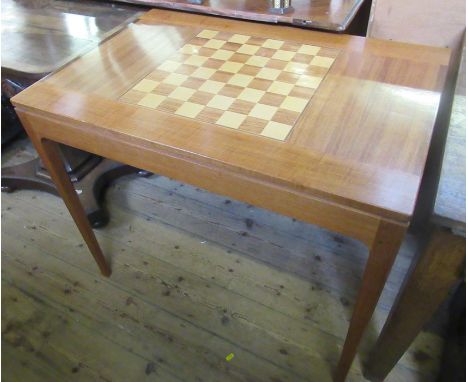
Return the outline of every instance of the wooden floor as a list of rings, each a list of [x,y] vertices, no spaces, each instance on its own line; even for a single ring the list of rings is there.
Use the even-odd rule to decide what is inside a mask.
[[[109,187],[106,198],[111,217],[111,224],[95,233],[112,262],[113,274],[110,279],[102,278],[61,200],[54,196],[35,191],[21,191],[2,195],[2,360],[3,381],[224,381],[275,382],[298,381],[331,382],[331,371],[338,359],[367,255],[365,247],[359,243],[327,231],[158,176],[145,179],[128,175]],[[442,339],[432,332],[422,332],[389,377],[388,381],[414,382],[433,381],[438,370]],[[415,240],[409,236],[399,255],[348,381],[363,381],[360,363],[379,331],[409,263]],[[29,159],[32,154],[28,143],[23,139],[3,154],[3,166]],[[228,362],[225,357],[232,353],[235,357]]]

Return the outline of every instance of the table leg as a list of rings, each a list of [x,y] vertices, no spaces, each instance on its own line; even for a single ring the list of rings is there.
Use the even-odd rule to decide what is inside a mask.
[[[370,353],[365,372],[367,378],[373,381],[383,381],[388,374],[438,307],[447,296],[450,289],[460,278],[464,268],[465,254],[465,237],[455,236],[449,232],[437,228],[431,236],[429,243],[414,267],[409,273],[392,308],[388,318],[376,344]]]
[[[365,329],[371,318],[397,254],[405,234],[407,227],[389,222],[385,221],[381,221],[378,228],[373,244],[370,250],[361,285],[340,359],[334,378],[334,382],[343,382],[346,378],[356,353],[359,344]]]
[[[64,201],[77,226],[81,233],[101,272],[105,276],[110,276],[111,272],[110,268],[103,255],[88,219],[85,211],[66,171],[60,154],[60,150],[58,144],[52,141],[37,137],[33,132],[28,129],[28,134],[55,184],[60,195]]]

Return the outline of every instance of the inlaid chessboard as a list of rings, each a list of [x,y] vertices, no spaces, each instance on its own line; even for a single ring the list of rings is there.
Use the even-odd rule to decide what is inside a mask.
[[[123,95],[120,100],[126,102],[225,127],[283,141],[287,138],[304,109],[329,70],[340,50],[287,41],[277,40],[211,30],[204,30],[196,36]]]

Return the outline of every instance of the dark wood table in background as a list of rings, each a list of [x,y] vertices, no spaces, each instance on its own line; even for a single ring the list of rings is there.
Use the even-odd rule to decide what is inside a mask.
[[[49,74],[57,70],[97,45],[135,19],[141,11],[141,7],[85,1],[76,2],[43,0],[25,1],[4,0],[2,4],[2,23],[1,27],[2,41],[2,145],[7,137],[17,135],[22,129],[20,123],[16,123],[13,108],[9,109],[9,98]],[[61,146],[62,155],[67,171],[72,179],[92,225],[99,228],[108,222],[108,214],[98,201],[104,186],[115,177],[135,172],[134,168],[110,161],[77,149]],[[19,189],[37,189],[58,194],[55,186],[39,158],[22,164],[2,169],[2,191],[10,192]]]

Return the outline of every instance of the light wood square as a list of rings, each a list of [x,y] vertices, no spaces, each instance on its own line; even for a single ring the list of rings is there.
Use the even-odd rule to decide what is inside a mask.
[[[177,87],[168,97],[184,101],[187,101],[195,92],[195,90],[193,89],[182,87]]]
[[[316,66],[327,68],[330,68],[334,61],[334,59],[332,58],[319,56],[315,56],[312,60],[310,64]]]
[[[220,95],[215,95],[207,105],[209,107],[215,108],[216,109],[227,110],[231,105],[234,101],[234,99],[233,98]]]
[[[254,55],[259,49],[259,47],[257,46],[246,44],[244,45],[243,45],[236,51],[239,53],[250,55]]]
[[[250,38],[250,36],[243,35],[239,34],[234,34],[228,41],[232,43],[243,44],[245,44]]]
[[[278,50],[272,57],[274,59],[285,61],[291,61],[294,56],[295,56],[295,52],[282,50]]]
[[[319,51],[321,48],[316,46],[310,45],[302,45],[297,52],[302,54],[311,55],[316,55]]]
[[[184,63],[188,65],[197,66],[201,66],[205,63],[208,58],[206,57],[195,55],[193,55],[186,59]]]
[[[175,114],[186,117],[190,118],[194,118],[203,110],[204,106],[202,105],[197,104],[189,102],[184,102],[175,112]]]
[[[236,73],[242,68],[243,64],[235,62],[227,61],[219,68],[222,72],[223,71],[231,73]]]
[[[257,79],[258,78],[269,80],[276,80],[276,78],[280,75],[281,71],[276,69],[268,68],[262,68],[257,75]]]
[[[152,80],[144,79],[134,86],[133,90],[149,93],[150,92],[158,85],[158,82]]]
[[[306,72],[308,68],[308,65],[306,64],[299,63],[293,62],[289,62],[284,69],[285,71],[298,74],[302,74]]]
[[[246,118],[246,115],[241,114],[229,111],[225,111],[221,117],[220,117],[216,123],[223,126],[235,129],[238,129],[241,124],[243,123]]]
[[[205,29],[196,36],[198,37],[207,39],[211,39],[215,37],[218,33],[218,31],[210,30]]]
[[[268,57],[255,56],[251,56],[246,62],[246,64],[253,66],[259,67],[263,67],[268,63],[269,59]]]
[[[279,108],[275,107],[258,103],[253,108],[250,112],[249,115],[250,116],[266,120],[271,120],[271,119],[278,109]]]
[[[169,60],[164,62],[160,65],[158,67],[159,70],[163,70],[167,72],[172,72],[178,69],[181,64],[178,62],[177,62]]]
[[[285,140],[292,128],[292,126],[272,121],[271,120],[263,130],[261,134],[263,136],[283,141]]]
[[[183,83],[188,77],[187,75],[184,75],[176,73],[172,73],[168,75],[163,81],[165,83],[173,85],[179,85]]]
[[[273,93],[283,95],[288,95],[294,87],[294,85],[292,84],[279,81],[274,81],[268,89],[267,91]]]
[[[225,85],[225,83],[220,82],[216,81],[208,80],[202,84],[199,88],[200,91],[202,91],[213,94],[217,94]]]
[[[191,44],[185,44],[180,50],[181,53],[188,54],[198,54],[199,50],[199,47]]]
[[[204,79],[208,79],[217,71],[214,69],[204,67],[200,67],[196,69],[191,75],[193,77]]]
[[[286,97],[282,104],[280,106],[281,108],[297,112],[302,112],[306,106],[309,100],[296,97],[295,97],[290,96]]]
[[[151,94],[146,94],[138,103],[138,105],[145,106],[151,108],[156,108],[167,98],[164,96],[156,94],[153,94],[149,93]]]
[[[226,42],[222,40],[212,39],[206,43],[205,42],[204,47],[214,49],[218,49],[222,47],[225,43]]]
[[[211,57],[212,58],[225,61],[230,59],[234,53],[233,51],[223,50],[225,49],[219,49],[221,50],[217,50]]]
[[[263,44],[262,46],[266,48],[275,49],[280,49],[281,47],[284,43],[283,41],[271,39],[267,39]]]
[[[243,87],[245,87],[249,85],[249,83],[255,78],[252,76],[236,73],[228,82],[229,84],[238,86]]]
[[[310,76],[302,75],[296,83],[296,85],[304,87],[316,89],[320,84],[322,80],[322,78],[313,76]]]
[[[256,103],[262,98],[265,93],[265,91],[255,89],[251,88],[247,88],[242,91],[238,97],[238,99],[251,102]]]

